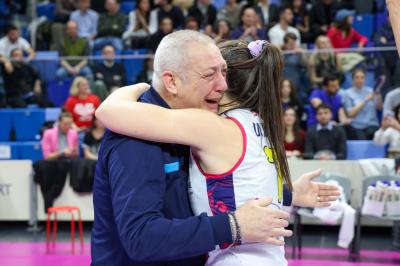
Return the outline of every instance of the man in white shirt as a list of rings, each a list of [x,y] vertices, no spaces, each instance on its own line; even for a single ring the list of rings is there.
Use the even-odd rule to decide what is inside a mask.
[[[2,61],[5,59],[10,59],[10,53],[15,49],[20,49],[25,52],[29,54],[28,59],[28,61],[32,60],[35,56],[35,53],[28,42],[20,36],[20,34],[19,30],[16,26],[12,25],[10,25],[7,30],[6,34],[7,35],[0,39],[0,60]]]
[[[292,22],[294,16],[292,10],[288,7],[282,7],[280,10],[280,16],[279,23],[277,24],[269,30],[268,35],[270,42],[280,47],[283,45],[284,41],[283,41],[285,34],[290,32],[295,34],[297,37],[297,46],[300,46],[301,43],[300,34],[298,30],[290,25]]]

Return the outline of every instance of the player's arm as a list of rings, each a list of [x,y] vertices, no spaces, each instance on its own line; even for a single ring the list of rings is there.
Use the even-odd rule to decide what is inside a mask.
[[[169,109],[150,104],[136,102],[138,98],[149,86],[142,83],[136,85],[128,86],[118,89],[107,98],[96,111],[96,116],[106,127],[115,132],[125,135],[151,141],[160,142],[176,143],[189,145],[200,150],[209,150],[225,140],[229,139],[228,137],[241,139],[242,136],[239,127],[231,120],[220,117],[212,112],[199,109]]]

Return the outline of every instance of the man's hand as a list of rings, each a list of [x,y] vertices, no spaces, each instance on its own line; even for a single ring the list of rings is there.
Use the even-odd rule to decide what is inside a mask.
[[[253,200],[248,202],[238,209],[235,212],[241,231],[242,242],[261,242],[276,245],[283,245],[285,241],[277,239],[279,237],[288,237],[292,235],[292,231],[284,228],[288,226],[289,213],[273,208],[266,207],[271,204],[273,199],[268,198],[266,199]]]
[[[304,174],[298,179],[293,183],[293,197],[292,204],[297,206],[304,207],[311,207],[316,208],[327,207],[340,196],[340,192],[336,186],[312,181],[315,178],[321,174],[321,169]]]

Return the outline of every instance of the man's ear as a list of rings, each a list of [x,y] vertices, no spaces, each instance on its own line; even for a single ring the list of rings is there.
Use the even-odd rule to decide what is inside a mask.
[[[162,81],[165,89],[170,93],[174,95],[177,95],[178,92],[177,87],[177,82],[180,82],[176,79],[178,79],[177,75],[170,71],[164,71],[161,76]]]

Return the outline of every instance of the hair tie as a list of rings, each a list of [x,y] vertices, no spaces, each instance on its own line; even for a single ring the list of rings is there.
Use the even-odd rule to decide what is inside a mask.
[[[255,40],[257,41],[253,41],[248,44],[248,48],[250,52],[253,57],[256,57],[260,55],[264,47],[264,44],[268,43],[267,41],[263,40]]]

